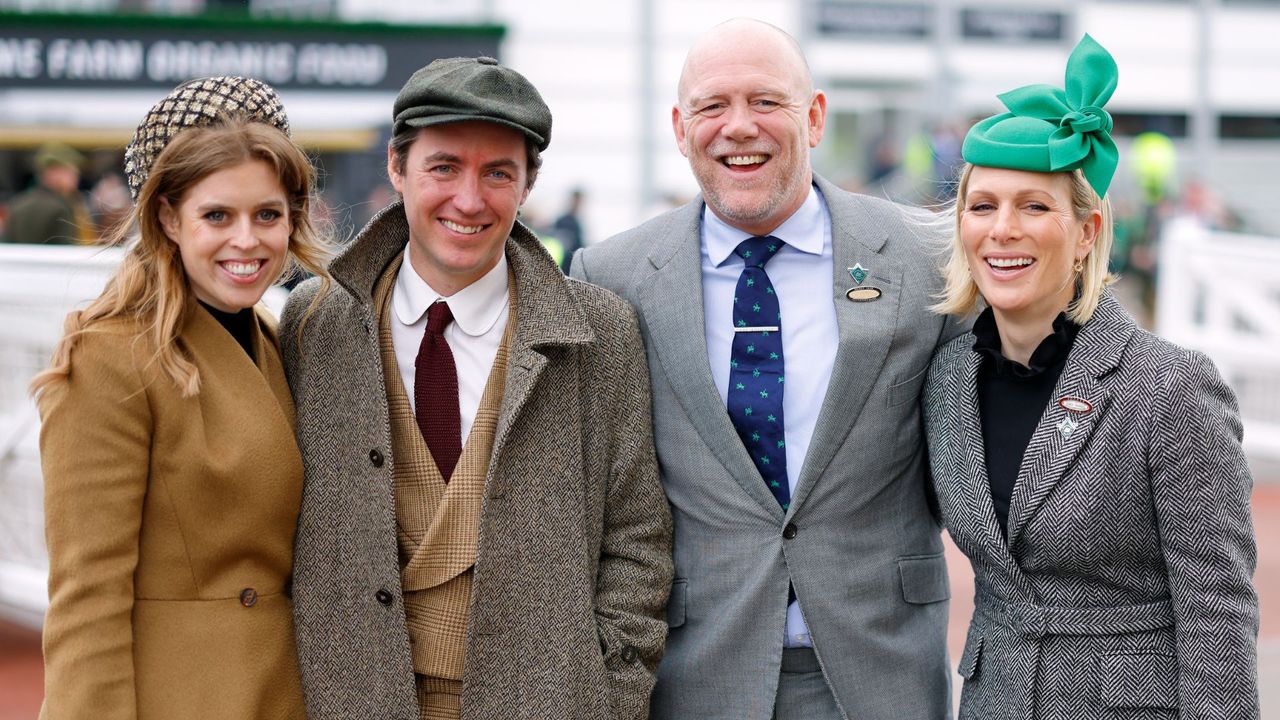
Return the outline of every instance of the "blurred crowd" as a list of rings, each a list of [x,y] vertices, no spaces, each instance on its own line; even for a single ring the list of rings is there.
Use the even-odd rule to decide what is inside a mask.
[[[0,238],[9,243],[92,245],[101,241],[116,224],[127,220],[131,200],[122,174],[123,154],[118,151],[97,151],[87,155],[63,143],[49,142],[29,153],[29,179],[20,179],[15,187],[26,188],[0,200]],[[1250,231],[1242,217],[1209,187],[1197,179],[1178,180],[1176,151],[1170,138],[1157,132],[1146,132],[1133,139],[1128,170],[1130,187],[1117,187],[1113,195],[1116,236],[1111,268],[1134,284],[1148,314],[1153,308],[1160,228],[1174,216],[1193,216],[1212,229]],[[871,140],[860,163],[866,178],[841,182],[847,189],[885,196],[906,203],[941,209],[953,198],[965,123],[940,123],[904,139],[886,131]],[[584,218],[588,196],[585,188],[573,188],[555,213],[545,215],[526,207],[520,219],[538,233],[549,253],[565,269],[575,251],[604,237],[587,235]],[[315,218],[333,229],[338,240],[350,237],[396,197],[388,184],[377,185],[358,203],[343,202],[321,196],[314,205]],[[650,209],[653,214],[683,204],[685,198],[673,197]]]

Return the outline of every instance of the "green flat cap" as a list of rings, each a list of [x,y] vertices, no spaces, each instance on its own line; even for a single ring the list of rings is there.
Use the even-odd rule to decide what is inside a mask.
[[[1063,172],[1079,169],[1099,196],[1105,196],[1118,164],[1118,150],[1110,135],[1113,125],[1112,117],[1103,107],[1115,91],[1118,80],[1118,69],[1112,56],[1087,33],[1068,58],[1065,76],[1065,90],[1042,84],[1025,86],[997,96],[1009,111],[988,118],[974,125],[967,134],[962,147],[962,158],[974,165],[1040,172]]]
[[[54,165],[61,165],[70,167],[78,170],[84,161],[83,155],[73,148],[65,144],[57,142],[49,142],[40,146],[35,157],[35,165],[37,169],[41,170]]]
[[[410,128],[419,128],[448,123],[477,120],[492,122],[519,130],[534,141],[541,152],[549,146],[552,120],[551,113],[538,91],[524,76],[488,57],[470,58],[437,59],[413,74],[400,91],[393,106],[393,134],[398,135]]]

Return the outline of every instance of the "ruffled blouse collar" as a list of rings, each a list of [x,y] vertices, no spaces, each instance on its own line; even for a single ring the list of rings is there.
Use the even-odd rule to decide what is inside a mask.
[[[1001,342],[993,310],[988,306],[978,317],[972,327],[975,338],[973,349],[985,358],[996,375],[1020,378],[1034,378],[1063,361],[1069,352],[1080,326],[1066,318],[1065,312],[1059,313],[1053,322],[1053,332],[1043,340],[1032,354],[1027,365],[1023,365],[1000,354]]]

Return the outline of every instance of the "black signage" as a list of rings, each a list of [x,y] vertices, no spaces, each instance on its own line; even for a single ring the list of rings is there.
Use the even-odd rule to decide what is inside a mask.
[[[306,23],[293,26],[277,23],[244,24],[191,22],[184,26],[172,22],[125,25],[118,23],[69,22],[64,24],[42,22],[22,23],[23,15],[0,16],[0,87],[78,88],[171,87],[196,76],[235,75],[257,77],[280,89],[333,90],[398,90],[411,73],[438,57],[497,55],[503,28],[491,26],[467,27],[342,26],[337,24]]]
[[[925,38],[931,34],[934,8],[925,4],[878,2],[852,2],[837,0],[820,0],[817,6],[817,24],[819,33],[827,35],[870,38],[901,39],[907,38],[914,39]]]
[[[981,9],[967,8],[961,12],[961,32],[964,38],[1014,42],[1041,41],[1058,42],[1064,39],[1066,19],[1064,12],[1017,9]]]

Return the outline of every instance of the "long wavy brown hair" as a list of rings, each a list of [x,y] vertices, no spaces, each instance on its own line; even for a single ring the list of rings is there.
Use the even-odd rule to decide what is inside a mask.
[[[316,173],[305,152],[280,130],[262,123],[233,119],[214,125],[188,129],[175,136],[158,156],[131,212],[108,236],[112,245],[131,245],[101,295],[82,310],[69,314],[49,367],[34,378],[30,388],[34,395],[57,383],[66,382],[71,370],[71,355],[80,337],[105,321],[115,318],[134,318],[140,339],[148,335],[155,350],[152,362],[158,363],[164,375],[175,383],[185,398],[196,395],[201,387],[198,369],[175,340],[183,324],[191,292],[177,245],[163,232],[159,211],[163,201],[176,208],[193,186],[212,173],[253,160],[265,161],[275,171],[288,199],[290,230],[285,277],[303,269],[322,278],[321,297],[329,282],[325,268],[330,248],[316,228],[310,214]],[[137,225],[136,240],[131,231]]]

